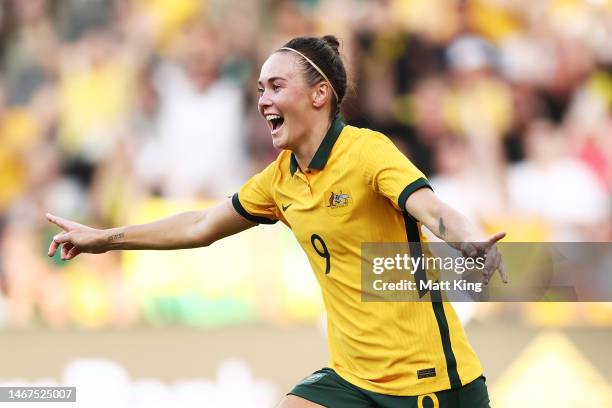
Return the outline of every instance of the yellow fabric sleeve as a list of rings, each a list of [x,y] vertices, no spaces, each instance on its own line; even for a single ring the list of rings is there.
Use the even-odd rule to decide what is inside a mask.
[[[373,132],[365,136],[365,140],[361,149],[360,162],[364,169],[364,177],[367,184],[378,193],[388,198],[396,209],[404,211],[407,198],[414,192],[421,188],[432,188],[423,173],[394,145],[392,141],[382,134]]]
[[[238,193],[234,194],[232,198],[232,203],[236,211],[242,216],[248,220],[260,224],[272,224],[278,222],[278,208],[273,198],[272,192],[277,161],[274,161],[261,172],[255,175],[242,186]]]

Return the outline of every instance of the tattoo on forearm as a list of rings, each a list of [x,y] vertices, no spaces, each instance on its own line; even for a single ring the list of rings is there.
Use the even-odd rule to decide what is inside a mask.
[[[439,232],[442,238],[446,239],[447,237],[447,229],[445,225],[444,226],[443,218],[440,218],[439,221]]]
[[[108,241],[110,242],[115,241],[124,237],[124,233],[117,233],[119,234],[115,234],[108,237]]]

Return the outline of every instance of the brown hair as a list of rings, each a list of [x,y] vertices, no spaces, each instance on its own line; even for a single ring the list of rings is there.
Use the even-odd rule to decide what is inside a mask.
[[[338,98],[333,100],[331,114],[333,118],[339,111],[347,89],[347,76],[345,67],[339,52],[339,41],[334,35],[327,35],[322,37],[298,37],[293,39],[286,43],[283,47],[291,48],[303,54],[314,63],[317,67],[323,71],[336,93]],[[322,80],[325,80],[317,70],[307,61],[303,58],[300,58],[301,64],[307,83],[314,85]],[[288,52],[290,51],[281,49],[279,52],[283,51]]]

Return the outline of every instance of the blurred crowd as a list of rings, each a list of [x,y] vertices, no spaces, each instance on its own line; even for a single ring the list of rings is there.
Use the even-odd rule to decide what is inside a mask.
[[[128,282],[129,268],[118,253],[82,258],[74,267],[46,259],[46,247],[56,230],[45,222],[46,211],[104,228],[134,221],[141,207],[156,202],[207,203],[226,198],[279,154],[272,147],[266,122],[258,117],[256,85],[260,65],[272,51],[294,36],[333,34],[340,38],[351,84],[343,112],[347,123],[385,132],[430,178],[437,194],[489,231],[506,230],[511,241],[610,241],[612,237],[612,0],[603,0],[95,0],[7,0],[0,3],[0,285],[0,325],[25,326],[39,320],[52,327],[126,325],[142,321],[142,303]],[[106,306],[92,321],[77,315],[100,296]]]

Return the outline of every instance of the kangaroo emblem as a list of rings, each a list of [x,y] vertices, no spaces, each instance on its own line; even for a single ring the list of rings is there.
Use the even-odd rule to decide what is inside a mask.
[[[349,205],[350,195],[341,191],[339,193],[335,193],[332,191],[329,198],[329,203],[328,207],[335,208],[347,206]]]

